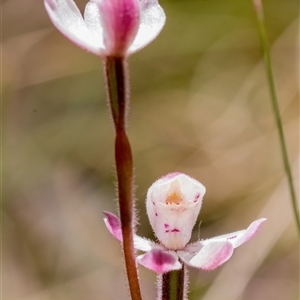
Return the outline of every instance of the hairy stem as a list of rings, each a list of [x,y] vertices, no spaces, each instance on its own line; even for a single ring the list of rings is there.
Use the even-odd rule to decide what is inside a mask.
[[[288,157],[287,150],[284,133],[279,107],[275,84],[272,67],[270,55],[270,49],[267,37],[265,26],[263,7],[261,0],[253,0],[253,2],[258,22],[258,29],[260,37],[261,45],[263,52],[265,65],[270,93],[273,110],[274,115],[278,133],[283,163],[288,182],[290,194],[296,225],[298,230],[298,234],[300,235],[300,223],[299,210],[293,181],[291,168]]]
[[[123,239],[123,247],[126,270],[130,292],[132,300],[142,300],[136,265],[135,254],[133,239],[135,225],[134,220],[133,170],[133,164],[132,153],[130,143],[126,133],[126,124],[127,110],[129,98],[128,97],[129,93],[128,74],[126,70],[126,63],[124,58],[118,57],[107,57],[105,63],[105,75],[107,86],[107,91],[109,106],[111,110],[113,120],[116,134],[115,141],[115,156],[117,176],[118,186],[118,194],[121,224]]]
[[[160,275],[159,281],[160,280],[158,292],[159,292],[158,300],[186,300],[187,298],[187,287],[188,275],[187,270],[185,265],[183,263],[183,265],[182,269],[170,272]]]

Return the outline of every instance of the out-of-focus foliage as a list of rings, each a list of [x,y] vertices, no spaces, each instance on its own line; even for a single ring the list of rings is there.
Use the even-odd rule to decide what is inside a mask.
[[[201,225],[195,227],[193,239],[204,238],[244,228],[253,220],[263,216],[269,218],[257,236],[238,250],[229,262],[213,272],[190,270],[190,299],[221,300],[298,299],[298,243],[286,181],[284,174],[259,44],[255,18],[251,1],[241,0],[165,0],[161,2],[167,15],[167,23],[161,35],[149,46],[129,59],[132,91],[129,133],[133,148],[136,176],[137,209],[140,215],[138,232],[144,236],[153,237],[145,212],[145,193],[154,180],[171,171],[185,172],[203,183],[208,189],[199,218]],[[41,0],[2,0],[2,50],[3,162],[2,247],[3,300],[41,300],[64,299],[106,300],[124,299],[127,294],[120,248],[105,229],[102,219],[102,210],[116,211],[113,142],[113,130],[106,106],[101,59],[83,51],[64,38],[50,23]],[[291,164],[295,172],[295,182],[298,183],[299,141],[298,13],[300,4],[295,0],[265,0],[267,29],[271,44],[275,75]],[[145,299],[155,299],[155,275],[140,267],[141,282]],[[87,1],[77,0],[82,10]]]

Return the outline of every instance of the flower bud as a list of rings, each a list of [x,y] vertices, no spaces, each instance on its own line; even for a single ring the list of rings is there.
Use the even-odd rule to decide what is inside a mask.
[[[167,249],[176,250],[183,249],[189,241],[202,204],[202,200],[206,190],[202,184],[194,179],[182,173],[170,173],[153,183],[149,189],[147,195],[146,203],[149,220],[154,232],[158,239]]]

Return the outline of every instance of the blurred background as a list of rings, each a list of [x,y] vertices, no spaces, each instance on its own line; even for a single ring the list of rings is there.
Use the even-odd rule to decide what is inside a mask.
[[[246,228],[254,220],[261,217],[268,218],[258,235],[236,251],[232,259],[216,271],[206,272],[194,269],[190,270],[189,299],[224,300],[299,299],[299,246],[285,177],[260,48],[255,16],[251,0],[160,0],[167,16],[167,23],[158,38],[147,47],[129,59],[132,93],[129,132],[134,154],[137,209],[139,216],[138,234],[154,239],[145,210],[145,197],[148,187],[160,176],[173,171],[185,172],[203,183],[207,189],[199,219],[201,226],[195,225],[192,241]],[[106,105],[101,60],[77,47],[59,33],[50,22],[41,0],[2,0],[2,59],[3,155],[2,250],[3,300],[44,300],[65,299],[105,300],[126,299],[127,292],[120,246],[104,228],[102,210],[117,212],[113,145],[114,133]],[[299,4],[297,0],[264,0],[268,36],[271,44],[273,64],[289,154],[298,194],[299,138],[299,30]],[[155,274],[139,266],[144,299],[156,299]],[[87,0],[75,0],[82,11]]]

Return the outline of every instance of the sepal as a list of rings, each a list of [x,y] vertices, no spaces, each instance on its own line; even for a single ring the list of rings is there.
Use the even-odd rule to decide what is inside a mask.
[[[167,273],[167,272],[175,270],[178,270],[182,268],[182,266],[178,259],[178,255],[173,251],[167,251],[159,248],[155,248],[150,251],[144,254],[137,257],[137,262],[142,265],[146,268],[155,272],[159,274]]]
[[[188,265],[199,269],[208,270],[213,270],[227,261],[232,255],[234,250],[233,246],[230,242],[226,241],[212,241],[204,245],[200,243],[194,245],[194,252],[180,251],[177,252],[182,261]]]
[[[223,241],[227,240],[231,242],[234,248],[236,248],[240,246],[252,238],[259,230],[263,222],[264,222],[268,219],[265,218],[261,218],[261,219],[256,220],[249,225],[247,229],[238,231],[223,235],[214,237],[207,240],[202,241],[204,244],[209,242],[213,240],[217,241],[218,240]]]

